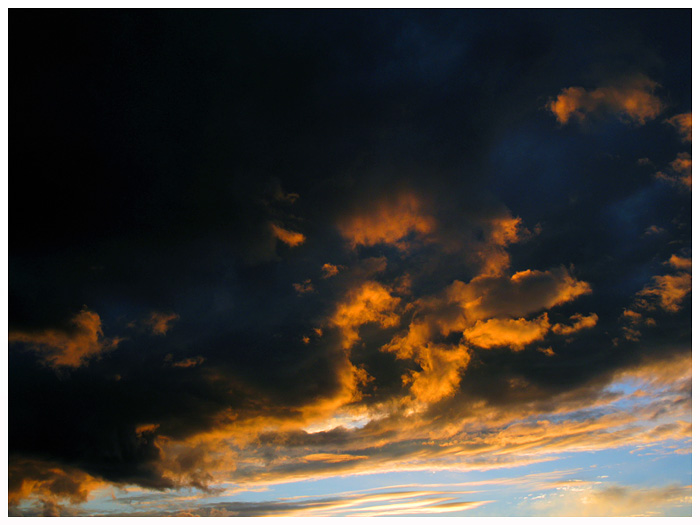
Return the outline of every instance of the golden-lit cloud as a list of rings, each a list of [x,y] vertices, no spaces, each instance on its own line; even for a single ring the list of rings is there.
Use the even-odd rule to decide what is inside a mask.
[[[679,153],[676,158],[669,165],[669,170],[665,171],[660,171],[656,173],[656,177],[660,179],[682,188],[691,189],[692,187],[692,159],[689,153]]]
[[[628,120],[636,124],[642,124],[657,117],[662,111],[664,107],[663,103],[654,93],[658,85],[647,77],[641,75],[625,79],[615,84],[590,90],[580,87],[567,87],[554,99],[549,102],[547,107],[562,125],[574,118],[581,121],[586,119],[588,115],[601,112],[613,113],[623,120]]]
[[[692,270],[692,259],[689,257],[684,257],[674,254],[673,254],[667,263],[669,265],[675,269],[680,270]]]
[[[485,277],[497,277],[503,275],[510,266],[510,256],[506,249],[508,245],[517,243],[527,239],[533,234],[524,226],[520,217],[514,217],[507,212],[489,220],[486,227],[486,241],[477,249],[477,253],[482,262],[480,276]]]
[[[581,330],[595,327],[598,320],[597,314],[592,313],[587,316],[580,314],[575,314],[570,317],[570,320],[574,322],[570,326],[559,324],[555,324],[552,328],[552,332],[562,335],[570,335]]]
[[[301,233],[286,229],[276,224],[271,222],[269,225],[274,237],[285,244],[291,247],[295,247],[300,245],[304,243],[307,238]]]
[[[408,328],[396,334],[380,350],[395,354],[397,359],[412,359],[420,368],[404,375],[404,384],[409,385],[412,396],[421,403],[428,404],[450,397],[457,391],[463,373],[470,361],[469,345],[485,348],[496,346],[507,346],[519,351],[528,344],[542,340],[550,329],[549,317],[546,312],[529,321],[524,316],[565,303],[591,291],[588,284],[575,278],[570,271],[562,267],[542,272],[529,270],[515,273],[511,276],[490,277],[479,276],[468,283],[456,281],[437,296],[423,298],[413,303],[414,313]],[[462,340],[455,344],[444,344],[440,340],[453,334],[461,334]]]
[[[307,455],[302,458],[305,461],[315,461],[327,463],[337,463],[350,461],[354,461],[364,459],[368,459],[368,456],[362,456],[347,454],[338,454],[320,453],[315,454],[311,454]]]
[[[66,500],[75,504],[84,502],[88,500],[91,492],[106,485],[106,483],[78,469],[68,467],[47,462],[35,460],[14,458],[9,464],[8,473],[8,501],[10,506],[16,505],[29,498],[43,499],[55,502],[61,500]]]
[[[389,289],[376,281],[367,281],[348,292],[343,302],[340,303],[330,321],[331,325],[339,328],[344,336],[344,347],[349,348],[359,340],[358,327],[364,324],[376,323],[385,328],[395,326],[400,322],[396,309],[400,302],[400,298],[392,296]]]
[[[67,367],[76,368],[86,364],[89,360],[117,347],[120,342],[120,338],[104,338],[101,319],[97,313],[84,309],[71,320],[71,329],[67,331],[57,330],[46,330],[39,332],[9,331],[9,343],[24,343],[41,355],[44,361],[52,367]]]
[[[338,274],[340,270],[339,266],[328,263],[325,263],[322,267],[322,274],[323,272],[322,278],[327,279],[334,276]]]
[[[168,313],[160,312],[152,312],[144,322],[155,335],[165,335],[172,327],[175,321],[179,319],[179,315],[172,312]]]
[[[692,487],[673,485],[658,487],[636,487],[613,485],[607,484],[601,487],[589,482],[576,490],[560,491],[546,496],[533,502],[532,506],[540,515],[590,517],[596,516],[617,517],[629,516],[627,517],[657,516],[674,508],[692,504]]]
[[[666,122],[674,126],[684,141],[688,142],[692,142],[692,113],[683,113],[666,120]]]
[[[470,359],[468,348],[464,345],[450,345],[428,343],[416,349],[414,359],[421,367],[421,371],[411,371],[403,377],[404,384],[410,384],[410,391],[419,402],[430,404],[451,396],[455,393],[461,380],[461,374],[468,364]]]
[[[637,295],[641,300],[637,303],[643,307],[650,308],[656,305],[669,312],[676,312],[680,310],[682,301],[691,292],[692,286],[692,279],[690,274],[686,272],[682,272],[675,275],[660,275],[652,277],[652,283],[644,287]]]
[[[344,219],[338,225],[341,235],[350,243],[353,248],[357,246],[371,246],[379,244],[387,244],[392,245],[403,251],[408,250],[411,244],[409,236],[414,235],[423,240],[436,229],[436,221],[426,210],[426,206],[414,193],[402,193],[395,197],[386,199],[373,203]]]
[[[478,321],[471,327],[464,331],[464,337],[469,343],[482,348],[489,348],[499,346],[507,346],[516,351],[521,350],[531,343],[542,340],[550,329],[549,316],[545,313],[534,319],[528,321],[524,318],[514,319],[505,319],[495,318],[484,321]]]

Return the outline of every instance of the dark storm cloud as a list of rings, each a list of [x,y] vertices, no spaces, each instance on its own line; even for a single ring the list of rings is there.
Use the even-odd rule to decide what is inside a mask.
[[[209,484],[204,467],[226,462],[212,448],[218,433],[260,434],[260,443],[332,445],[356,439],[344,431],[271,433],[264,425],[303,424],[342,406],[377,408],[406,393],[406,377],[419,389],[429,372],[449,371],[454,381],[434,409],[463,416],[466,404],[480,399],[505,410],[527,400],[543,403],[570,390],[603,384],[621,369],[690,343],[688,297],[677,299],[678,311],[655,312],[656,326],[644,326],[645,344],[626,341],[619,318],[640,292],[662,297],[663,263],[690,246],[690,198],[636,162],[643,157],[658,166],[671,166],[683,146],[671,119],[690,111],[690,17],[684,11],[523,11],[388,11],[381,12],[205,11],[12,11],[11,89],[12,168],[9,241],[9,448],[17,479],[40,479],[48,491],[59,483],[18,466],[53,464],[104,480],[156,488]],[[485,277],[495,320],[489,326],[510,330],[511,336],[450,353],[467,325],[436,337],[434,354],[403,358],[381,349],[407,330],[430,298],[440,320],[458,307],[440,299],[454,282],[479,290],[475,277]],[[560,126],[546,105],[568,87],[582,86],[587,104],[601,86],[610,86],[624,75],[648,78],[667,112],[645,116],[643,127],[602,117],[585,126]],[[532,269],[534,292],[517,292],[519,308],[505,308],[515,274]],[[511,317],[541,326],[550,325],[521,345],[513,342]],[[541,302],[548,280],[580,287],[568,300]],[[594,314],[598,321],[586,330],[566,330]],[[90,330],[75,325],[92,311]],[[187,454],[170,450],[182,441],[191,446]],[[669,237],[643,235],[653,227]]]

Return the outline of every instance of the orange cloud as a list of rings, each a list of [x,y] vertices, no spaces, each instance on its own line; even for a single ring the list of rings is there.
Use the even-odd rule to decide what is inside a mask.
[[[409,236],[413,234],[420,238],[424,238],[435,230],[436,224],[434,218],[425,212],[425,205],[413,193],[404,193],[395,198],[381,201],[341,221],[338,227],[342,236],[349,241],[352,247],[361,246],[371,246],[379,244],[388,244],[393,245],[403,251],[409,250],[410,244]]]
[[[145,322],[145,323],[151,330],[154,335],[164,335],[172,328],[172,324],[179,318],[178,314],[174,313],[152,312]]]
[[[523,241],[529,237],[531,233],[528,229],[523,226],[521,217],[513,217],[508,213],[504,215],[496,217],[490,220],[487,229],[487,242],[477,249],[478,255],[482,260],[481,277],[494,277],[502,275],[510,266],[510,256],[505,249],[508,245]]]
[[[670,171],[665,172],[661,171],[656,173],[656,177],[663,180],[680,187],[690,189],[692,188],[692,159],[689,153],[679,153],[676,158],[669,165]]]
[[[679,256],[674,254],[670,258],[666,264],[668,264],[674,268],[680,270],[692,270],[692,259]]]
[[[183,360],[172,363],[172,366],[178,368],[188,368],[197,366],[201,364],[205,361],[205,358],[201,356],[194,357],[190,357]]]
[[[414,360],[421,366],[421,371],[411,371],[403,377],[404,384],[411,384],[410,391],[420,403],[430,404],[451,396],[455,393],[461,380],[462,373],[470,361],[470,355],[467,347],[463,345],[450,345],[427,343],[416,349]]]
[[[31,498],[48,500],[54,503],[58,500],[67,500],[75,504],[87,501],[91,492],[106,485],[106,483],[80,470],[36,460],[12,458],[8,465],[8,501],[10,506],[18,505],[21,501]]]
[[[318,454],[310,454],[303,457],[302,460],[307,461],[315,462],[334,463],[338,463],[350,461],[355,461],[363,459],[368,459],[368,456],[361,456],[346,454],[316,453]]]
[[[291,247],[295,247],[300,245],[305,242],[306,238],[302,233],[296,232],[289,230],[283,228],[274,223],[269,223],[270,227],[275,238],[286,244]]]
[[[573,118],[583,121],[588,114],[603,112],[613,113],[623,120],[628,119],[637,124],[643,124],[647,121],[656,118],[661,112],[664,106],[660,99],[654,95],[654,90],[659,85],[644,76],[637,76],[623,81],[615,85],[598,88],[588,91],[581,87],[573,87],[565,88],[555,99],[550,101],[547,107],[555,116],[561,124],[566,124]]]
[[[483,320],[492,317],[519,317],[569,302],[582,295],[592,293],[589,284],[574,277],[569,269],[562,267],[545,271],[533,270],[526,270],[514,273],[510,278],[506,276],[497,278],[475,279],[468,284],[456,280],[447,290],[449,301],[460,305],[466,315],[471,318]]]
[[[692,279],[689,273],[682,272],[676,275],[667,275],[655,276],[652,278],[653,284],[649,284],[642,290],[637,295],[642,298],[650,298],[657,302],[660,307],[670,312],[676,312],[680,310],[682,301],[691,290],[692,286]],[[648,308],[652,306],[642,299],[640,306]]]
[[[344,337],[344,347],[349,348],[359,340],[358,327],[367,323],[377,323],[386,328],[396,326],[399,321],[399,316],[395,311],[400,302],[400,298],[392,296],[387,288],[375,281],[367,281],[347,294],[345,299],[337,308],[333,316],[330,320],[330,324],[341,329]]]
[[[411,393],[421,403],[431,403],[450,396],[457,390],[462,374],[471,359],[466,343],[487,348],[503,344],[517,350],[532,342],[543,339],[551,326],[546,312],[533,320],[513,319],[570,301],[580,295],[591,292],[588,284],[573,277],[564,267],[543,272],[529,270],[517,273],[510,277],[478,277],[467,283],[456,281],[438,296],[420,299],[413,304],[415,312],[407,330],[395,335],[381,350],[395,354],[398,359],[412,359],[421,367],[421,371],[412,371],[404,376],[404,385],[411,385]],[[455,333],[461,333],[463,339],[459,344],[445,345],[439,341]]]
[[[692,113],[687,113],[683,114],[680,114],[666,120],[666,122],[674,126],[685,142],[692,142]]]
[[[552,332],[562,335],[569,335],[584,329],[592,328],[596,326],[598,319],[598,314],[592,313],[587,316],[583,316],[582,314],[575,314],[570,317],[570,319],[575,322],[570,326],[559,324],[555,324],[552,328]]]
[[[549,322],[548,315],[545,313],[532,320],[521,319],[500,319],[496,318],[485,321],[477,321],[475,325],[464,331],[464,338],[473,345],[483,348],[489,348],[499,346],[507,346],[516,351],[524,349],[529,344],[544,339],[551,326]]]
[[[9,343],[26,343],[34,350],[42,354],[46,362],[53,367],[58,367],[62,366],[76,368],[85,364],[88,360],[116,347],[121,340],[117,338],[105,339],[103,333],[101,319],[97,313],[85,309],[76,315],[71,322],[73,329],[69,331],[51,330],[35,333],[18,331],[9,331]]]
[[[322,278],[325,279],[332,277],[338,274],[339,272],[339,267],[335,265],[329,263],[325,263],[322,267],[322,270],[323,274]]]

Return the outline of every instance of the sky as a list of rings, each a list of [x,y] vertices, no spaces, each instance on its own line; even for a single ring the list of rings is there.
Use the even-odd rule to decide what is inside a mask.
[[[692,510],[691,233],[692,173],[691,10],[99,10],[11,10],[9,14],[9,82],[8,367],[8,512],[10,516],[690,516]]]

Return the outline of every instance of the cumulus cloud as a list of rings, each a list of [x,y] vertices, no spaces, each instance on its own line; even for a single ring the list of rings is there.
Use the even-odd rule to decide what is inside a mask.
[[[345,298],[338,306],[330,321],[331,326],[339,327],[344,337],[343,347],[349,348],[359,340],[358,328],[363,324],[376,323],[385,328],[396,326],[400,320],[396,310],[400,302],[400,298],[392,296],[388,288],[376,281],[367,281],[348,292]]]
[[[71,329],[67,331],[59,330],[48,330],[37,332],[9,331],[9,343],[23,343],[33,350],[40,354],[45,362],[54,368],[61,367],[77,368],[86,364],[89,360],[117,347],[120,342],[120,338],[105,338],[103,332],[100,316],[92,311],[84,309],[71,319]]]
[[[561,124],[566,124],[574,118],[583,121],[591,114],[610,113],[615,115],[622,120],[631,122],[640,125],[655,118],[662,112],[664,105],[661,100],[653,93],[659,85],[642,74],[638,76],[626,78],[614,84],[589,90],[582,87],[572,87],[566,88],[554,99],[549,102],[547,107],[555,116]]]
[[[686,272],[681,272],[675,275],[660,275],[652,277],[652,282],[643,288],[637,295],[641,300],[637,303],[642,307],[649,309],[658,306],[669,312],[677,312],[681,309],[681,305],[686,296],[691,292],[692,286],[692,279],[690,274]]]
[[[489,220],[486,227],[488,236],[486,242],[479,247],[477,252],[482,261],[481,276],[486,277],[496,277],[502,275],[510,266],[510,255],[506,249],[508,245],[524,241],[533,234],[524,226],[521,217],[514,217],[509,213],[504,213]]]
[[[364,206],[358,212],[354,213],[340,221],[338,227],[342,236],[349,242],[352,247],[385,244],[393,245],[404,252],[411,246],[411,234],[423,240],[436,228],[436,221],[426,210],[426,204],[420,200],[418,196],[412,193],[401,193],[395,197],[383,199]]]
[[[679,114],[665,121],[675,127],[684,142],[692,142],[692,113],[685,113],[683,114]]]

